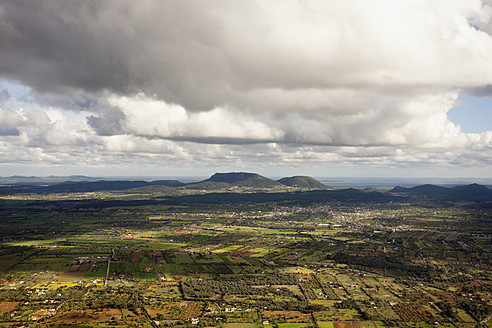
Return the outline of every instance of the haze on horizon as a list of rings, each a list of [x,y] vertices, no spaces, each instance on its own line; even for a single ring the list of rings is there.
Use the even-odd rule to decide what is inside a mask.
[[[313,176],[400,177],[463,177],[492,178],[492,0],[328,1],[231,1],[227,0],[199,1],[116,0],[70,1],[0,0],[0,176],[20,175],[165,176],[208,176],[215,172],[244,171],[270,176],[309,175]]]

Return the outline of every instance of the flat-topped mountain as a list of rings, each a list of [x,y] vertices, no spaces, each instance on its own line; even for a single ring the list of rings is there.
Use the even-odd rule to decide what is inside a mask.
[[[282,184],[288,186],[306,189],[325,189],[327,186],[323,184],[317,180],[309,176],[295,176],[291,177],[285,177],[278,180],[277,181]]]
[[[234,187],[265,188],[270,188],[279,187],[283,185],[278,182],[255,173],[237,172],[232,172],[230,173],[216,173],[209,178],[203,181],[196,183],[188,184],[186,188],[201,189],[218,189]]]

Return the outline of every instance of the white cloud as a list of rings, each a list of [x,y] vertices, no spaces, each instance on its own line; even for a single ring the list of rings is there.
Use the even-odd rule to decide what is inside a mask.
[[[123,115],[120,128],[120,132],[139,136],[189,140],[200,142],[202,140],[221,140],[226,143],[230,140],[234,141],[261,142],[278,139],[282,137],[281,131],[271,127],[255,118],[246,116],[230,108],[215,108],[207,112],[191,113],[181,106],[169,104],[163,101],[154,100],[138,94],[135,98],[110,96],[107,101],[112,106],[119,109]]]
[[[21,124],[23,120],[21,116],[15,111],[11,110],[7,110],[0,107],[0,126],[3,127],[15,127]]]

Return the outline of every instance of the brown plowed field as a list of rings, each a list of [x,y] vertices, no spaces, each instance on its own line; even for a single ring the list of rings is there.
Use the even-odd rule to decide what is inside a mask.
[[[0,305],[0,311],[10,311],[15,309],[20,303],[21,302],[1,302]]]
[[[420,322],[430,320],[432,316],[423,306],[417,303],[399,303],[393,306],[394,309],[397,313],[404,321],[413,322]]]
[[[62,312],[53,317],[49,319],[48,323],[57,325],[64,324],[74,324],[87,323],[106,322],[112,320],[112,318],[117,318],[121,317],[122,313],[119,309],[105,309],[100,311],[92,310],[88,310],[72,311]]]
[[[257,252],[245,251],[237,251],[239,252],[234,252],[229,254],[229,256],[248,257],[251,256],[255,254],[257,254]]]

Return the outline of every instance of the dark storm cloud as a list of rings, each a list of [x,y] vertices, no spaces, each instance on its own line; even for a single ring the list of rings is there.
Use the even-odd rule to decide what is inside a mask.
[[[273,1],[154,1],[150,0],[88,1],[62,0],[42,1],[26,0],[0,1],[0,76],[14,79],[45,93],[78,94],[80,90],[96,94],[105,91],[127,96],[141,92],[167,102],[179,104],[190,111],[205,111],[227,104],[250,111],[273,112],[298,111],[310,116],[315,111],[335,114],[352,108],[331,106],[331,97],[341,88],[360,90],[384,88],[393,93],[418,89],[422,86],[479,85],[490,77],[485,74],[478,80],[475,72],[489,61],[480,54],[489,51],[491,41],[477,31],[468,33],[470,26],[458,17],[475,12],[479,6],[477,0],[466,6],[458,1],[449,3],[446,10],[435,11],[433,6],[426,7],[415,4],[392,3],[390,9],[384,0],[353,7],[349,1],[286,1],[281,3]],[[461,46],[463,36],[481,48],[474,52]],[[424,13],[429,14],[436,23],[428,26],[417,18]],[[460,66],[464,50],[468,60],[466,66]],[[394,15],[384,15],[389,9]]]
[[[74,88],[80,88],[90,91],[98,91],[102,89],[114,90],[124,92],[128,84],[128,71],[116,54],[118,39],[116,34],[110,34],[108,30],[96,30],[91,28],[99,6],[97,1],[86,1],[82,2],[74,1],[21,1],[3,1],[1,5],[0,46],[2,50],[0,57],[0,74],[19,80],[42,92],[64,92]],[[77,16],[81,14],[86,15],[86,19],[78,21],[71,21],[69,12]]]
[[[131,94],[143,90],[150,94],[156,93],[161,98],[193,108],[209,109],[213,106],[211,100],[202,102],[215,94],[207,95],[207,90],[212,85],[211,76],[219,77],[221,68],[217,66],[222,57],[204,43],[211,42],[207,30],[217,30],[212,17],[200,17],[202,4],[198,2],[120,1],[115,2],[97,1],[35,1],[1,1],[0,13],[2,22],[0,26],[0,75],[18,80],[40,92],[65,93],[80,89],[95,93],[105,90],[122,94]]]

